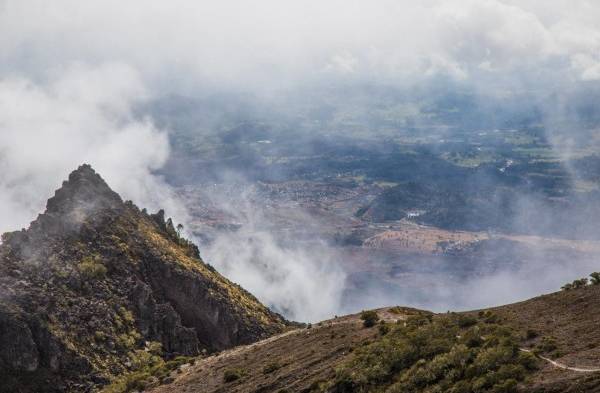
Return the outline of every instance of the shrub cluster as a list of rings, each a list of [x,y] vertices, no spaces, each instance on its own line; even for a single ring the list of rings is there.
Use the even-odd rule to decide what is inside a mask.
[[[560,288],[563,290],[568,290],[577,289],[585,287],[589,285],[600,285],[600,272],[594,272],[590,274],[590,279],[584,278],[577,279],[570,283],[565,284]]]
[[[77,265],[77,269],[82,276],[87,279],[100,279],[106,276],[107,268],[101,263],[97,257],[92,257],[88,256],[88,257],[83,258],[81,262]]]
[[[281,368],[281,366],[278,362],[274,361],[275,362],[268,363],[263,369],[263,374],[269,374]]]
[[[171,372],[177,369],[184,364],[189,363],[193,360],[188,357],[177,357],[173,360],[165,361],[162,357],[162,347],[160,343],[156,342],[150,342],[144,350],[138,350],[131,352],[129,356],[133,370],[118,377],[109,385],[104,388],[100,393],[125,393],[137,391],[142,391],[153,386],[168,382],[170,377]]]
[[[229,369],[225,370],[223,378],[224,382],[227,383],[233,382],[241,378],[245,375],[245,370],[237,368],[233,369]]]
[[[390,332],[368,345],[356,349],[354,358],[337,370],[335,379],[328,388],[330,392],[342,393],[380,391],[392,392],[446,392],[453,393],[486,392],[507,393],[516,391],[516,387],[536,365],[535,355],[519,351],[517,335],[512,329],[487,320],[494,320],[487,314],[483,313],[479,318],[461,316],[454,314],[435,317],[428,315],[414,316],[396,326]]]
[[[370,310],[372,311],[363,311],[360,316],[360,318],[363,322],[363,326],[367,328],[375,326],[375,324],[379,321],[379,317],[376,311]]]

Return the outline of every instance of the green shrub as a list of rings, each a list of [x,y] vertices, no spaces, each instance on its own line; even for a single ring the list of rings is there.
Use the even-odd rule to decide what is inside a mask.
[[[537,360],[533,355],[520,352],[518,345],[519,334],[511,328],[492,322],[499,319],[492,313],[481,313],[482,319],[468,318],[463,315],[450,314],[433,317],[422,314],[409,317],[403,324],[395,324],[391,330],[368,345],[358,347],[351,359],[336,370],[336,378],[330,382],[327,392],[354,392],[383,391],[391,393],[412,392],[434,392],[469,393],[481,391],[504,393],[514,392],[518,383],[523,380],[535,367]]]
[[[162,352],[162,347],[160,343],[156,342],[152,342],[147,345],[145,349],[133,351],[129,355],[133,370],[118,377],[102,390],[101,393],[124,393],[136,391],[142,391],[148,388],[159,384],[168,382],[170,377],[170,373],[178,368],[182,365],[190,362],[191,358],[181,356],[166,362],[159,356]]]
[[[383,321],[382,320],[378,327],[380,335],[386,335],[391,329],[390,325],[387,324]]]
[[[510,378],[500,383],[494,385],[491,391],[493,393],[514,393],[518,391],[517,389],[518,381],[514,379]]]
[[[580,278],[582,279],[577,279],[570,283],[565,284],[560,288],[563,290],[569,290],[582,288],[586,287],[589,283],[589,282],[588,278]],[[592,278],[592,283],[593,285],[596,279],[593,275]],[[597,277],[600,278],[600,276]]]
[[[364,311],[360,314],[360,318],[363,322],[363,326],[367,328],[375,326],[375,324],[379,321],[379,317],[376,311],[371,310],[369,311]]]
[[[499,316],[489,311],[485,311],[487,312],[484,315],[484,321],[485,323],[494,324],[499,322]]]
[[[533,371],[538,369],[538,360],[534,354],[533,353],[520,351],[519,355],[518,356],[518,363],[522,365],[525,369],[529,371]]]
[[[233,382],[241,378],[245,374],[244,370],[237,368],[235,369],[229,369],[225,370],[223,378],[224,382],[227,383]]]
[[[121,317],[123,321],[130,325],[134,325],[135,319],[131,311],[127,310],[126,308],[121,306],[118,311],[118,312]]]
[[[583,278],[575,280],[574,280],[572,284],[574,289],[582,288],[588,285],[589,281],[587,278]]]
[[[591,279],[590,280],[592,285],[600,285],[600,272],[594,272],[590,274]]]
[[[477,319],[473,317],[466,315],[460,315],[458,318],[458,326],[462,328],[470,327],[475,325],[476,323],[477,325]]]
[[[402,314],[402,308],[398,306],[394,306],[389,309],[389,312],[395,314]]]
[[[103,331],[95,331],[94,334],[94,340],[98,342],[103,342],[106,340],[107,336]]]
[[[469,329],[464,332],[461,337],[460,341],[465,345],[470,348],[474,348],[479,347],[485,342],[481,334],[480,328],[476,326]]]
[[[134,347],[138,338],[139,338],[139,333],[135,332],[131,334],[124,333],[122,334],[118,335],[116,341],[117,345],[123,349],[130,349]]]
[[[274,361],[275,362],[268,363],[263,369],[263,374],[269,374],[279,369],[281,366],[278,362]]]
[[[107,273],[107,268],[101,263],[97,257],[86,257],[77,265],[77,269],[82,276],[87,279],[100,279],[105,277]]]
[[[558,348],[557,344],[555,339],[551,337],[542,337],[541,341],[537,344],[534,350],[535,354],[550,354],[557,350]]]

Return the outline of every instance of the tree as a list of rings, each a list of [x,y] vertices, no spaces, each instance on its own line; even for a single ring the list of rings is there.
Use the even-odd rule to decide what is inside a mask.
[[[582,288],[588,285],[588,279],[586,278],[583,278],[573,281],[572,286],[573,284],[573,288],[577,289],[578,288]]]
[[[591,284],[594,285],[600,285],[600,272],[594,272],[590,274],[591,280]]]
[[[182,230],[183,232],[184,227],[180,222],[177,226],[177,229],[178,235],[182,236],[181,235]]]
[[[564,285],[561,288],[562,290],[567,291],[573,289],[573,285],[570,283],[568,283]]]
[[[360,318],[363,322],[363,326],[368,328],[373,326],[379,321],[379,317],[376,311],[363,311],[360,316]]]

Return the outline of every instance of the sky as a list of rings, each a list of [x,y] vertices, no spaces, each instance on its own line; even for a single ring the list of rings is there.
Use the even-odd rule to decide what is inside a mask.
[[[600,80],[600,3],[593,1],[470,0],[380,1],[218,1],[68,1],[0,0],[0,152],[0,164],[5,170],[0,182],[4,221],[0,231],[25,225],[32,212],[39,210],[52,187],[83,160],[92,161],[119,190],[139,202],[154,205],[153,200],[136,194],[137,186],[126,186],[134,177],[145,184],[142,190],[162,182],[150,173],[164,164],[169,148],[165,130],[156,129],[152,118],[140,119],[133,116],[133,108],[143,102],[170,94],[199,95],[215,92],[243,92],[258,96],[290,91],[307,84],[317,86],[334,81],[381,84],[407,87],[437,78],[459,81],[491,97],[518,95],[525,91],[537,96],[569,91]],[[40,198],[23,197],[23,188],[40,187]],[[137,147],[142,143],[148,146],[140,155]],[[28,211],[12,219],[10,212]]]
[[[26,227],[44,207],[45,201],[75,167],[87,161],[125,198],[155,210],[162,207],[179,222],[186,222],[187,211],[158,172],[170,156],[169,129],[158,127],[151,114],[138,115],[136,107],[171,94],[197,96],[221,92],[261,97],[276,94],[291,94],[306,85],[318,87],[332,83],[353,83],[387,85],[405,89],[442,79],[464,84],[484,96],[509,98],[525,93],[534,97],[571,93],[589,85],[598,86],[600,74],[600,2],[592,0],[433,0],[411,1],[400,0],[358,1],[347,0],[183,1],[154,1],[0,0],[0,218],[0,232]]]

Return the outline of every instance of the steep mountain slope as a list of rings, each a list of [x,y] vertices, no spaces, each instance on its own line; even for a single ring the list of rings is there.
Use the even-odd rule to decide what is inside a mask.
[[[299,329],[247,346],[226,351],[219,355],[197,360],[173,374],[174,381],[170,384],[148,389],[151,393],[184,392],[279,392],[535,392],[600,392],[600,373],[566,370],[533,355],[539,355],[574,368],[591,369],[600,368],[600,314],[594,311],[600,301],[600,285],[541,296],[524,302],[486,310],[463,313],[433,314],[422,311],[400,308],[376,310],[386,327],[380,324],[366,329],[357,315],[338,318],[318,324],[309,329]]]
[[[165,359],[181,355],[191,356],[250,343],[282,331],[287,323],[282,317],[270,311],[245,290],[224,278],[201,260],[196,246],[179,236],[170,219],[165,221],[164,212],[152,215],[121,199],[90,166],[84,165],[76,170],[48,202],[46,210],[26,230],[3,234],[0,249],[0,385],[0,391],[23,392],[87,391],[132,368],[146,349],[160,343]]]

